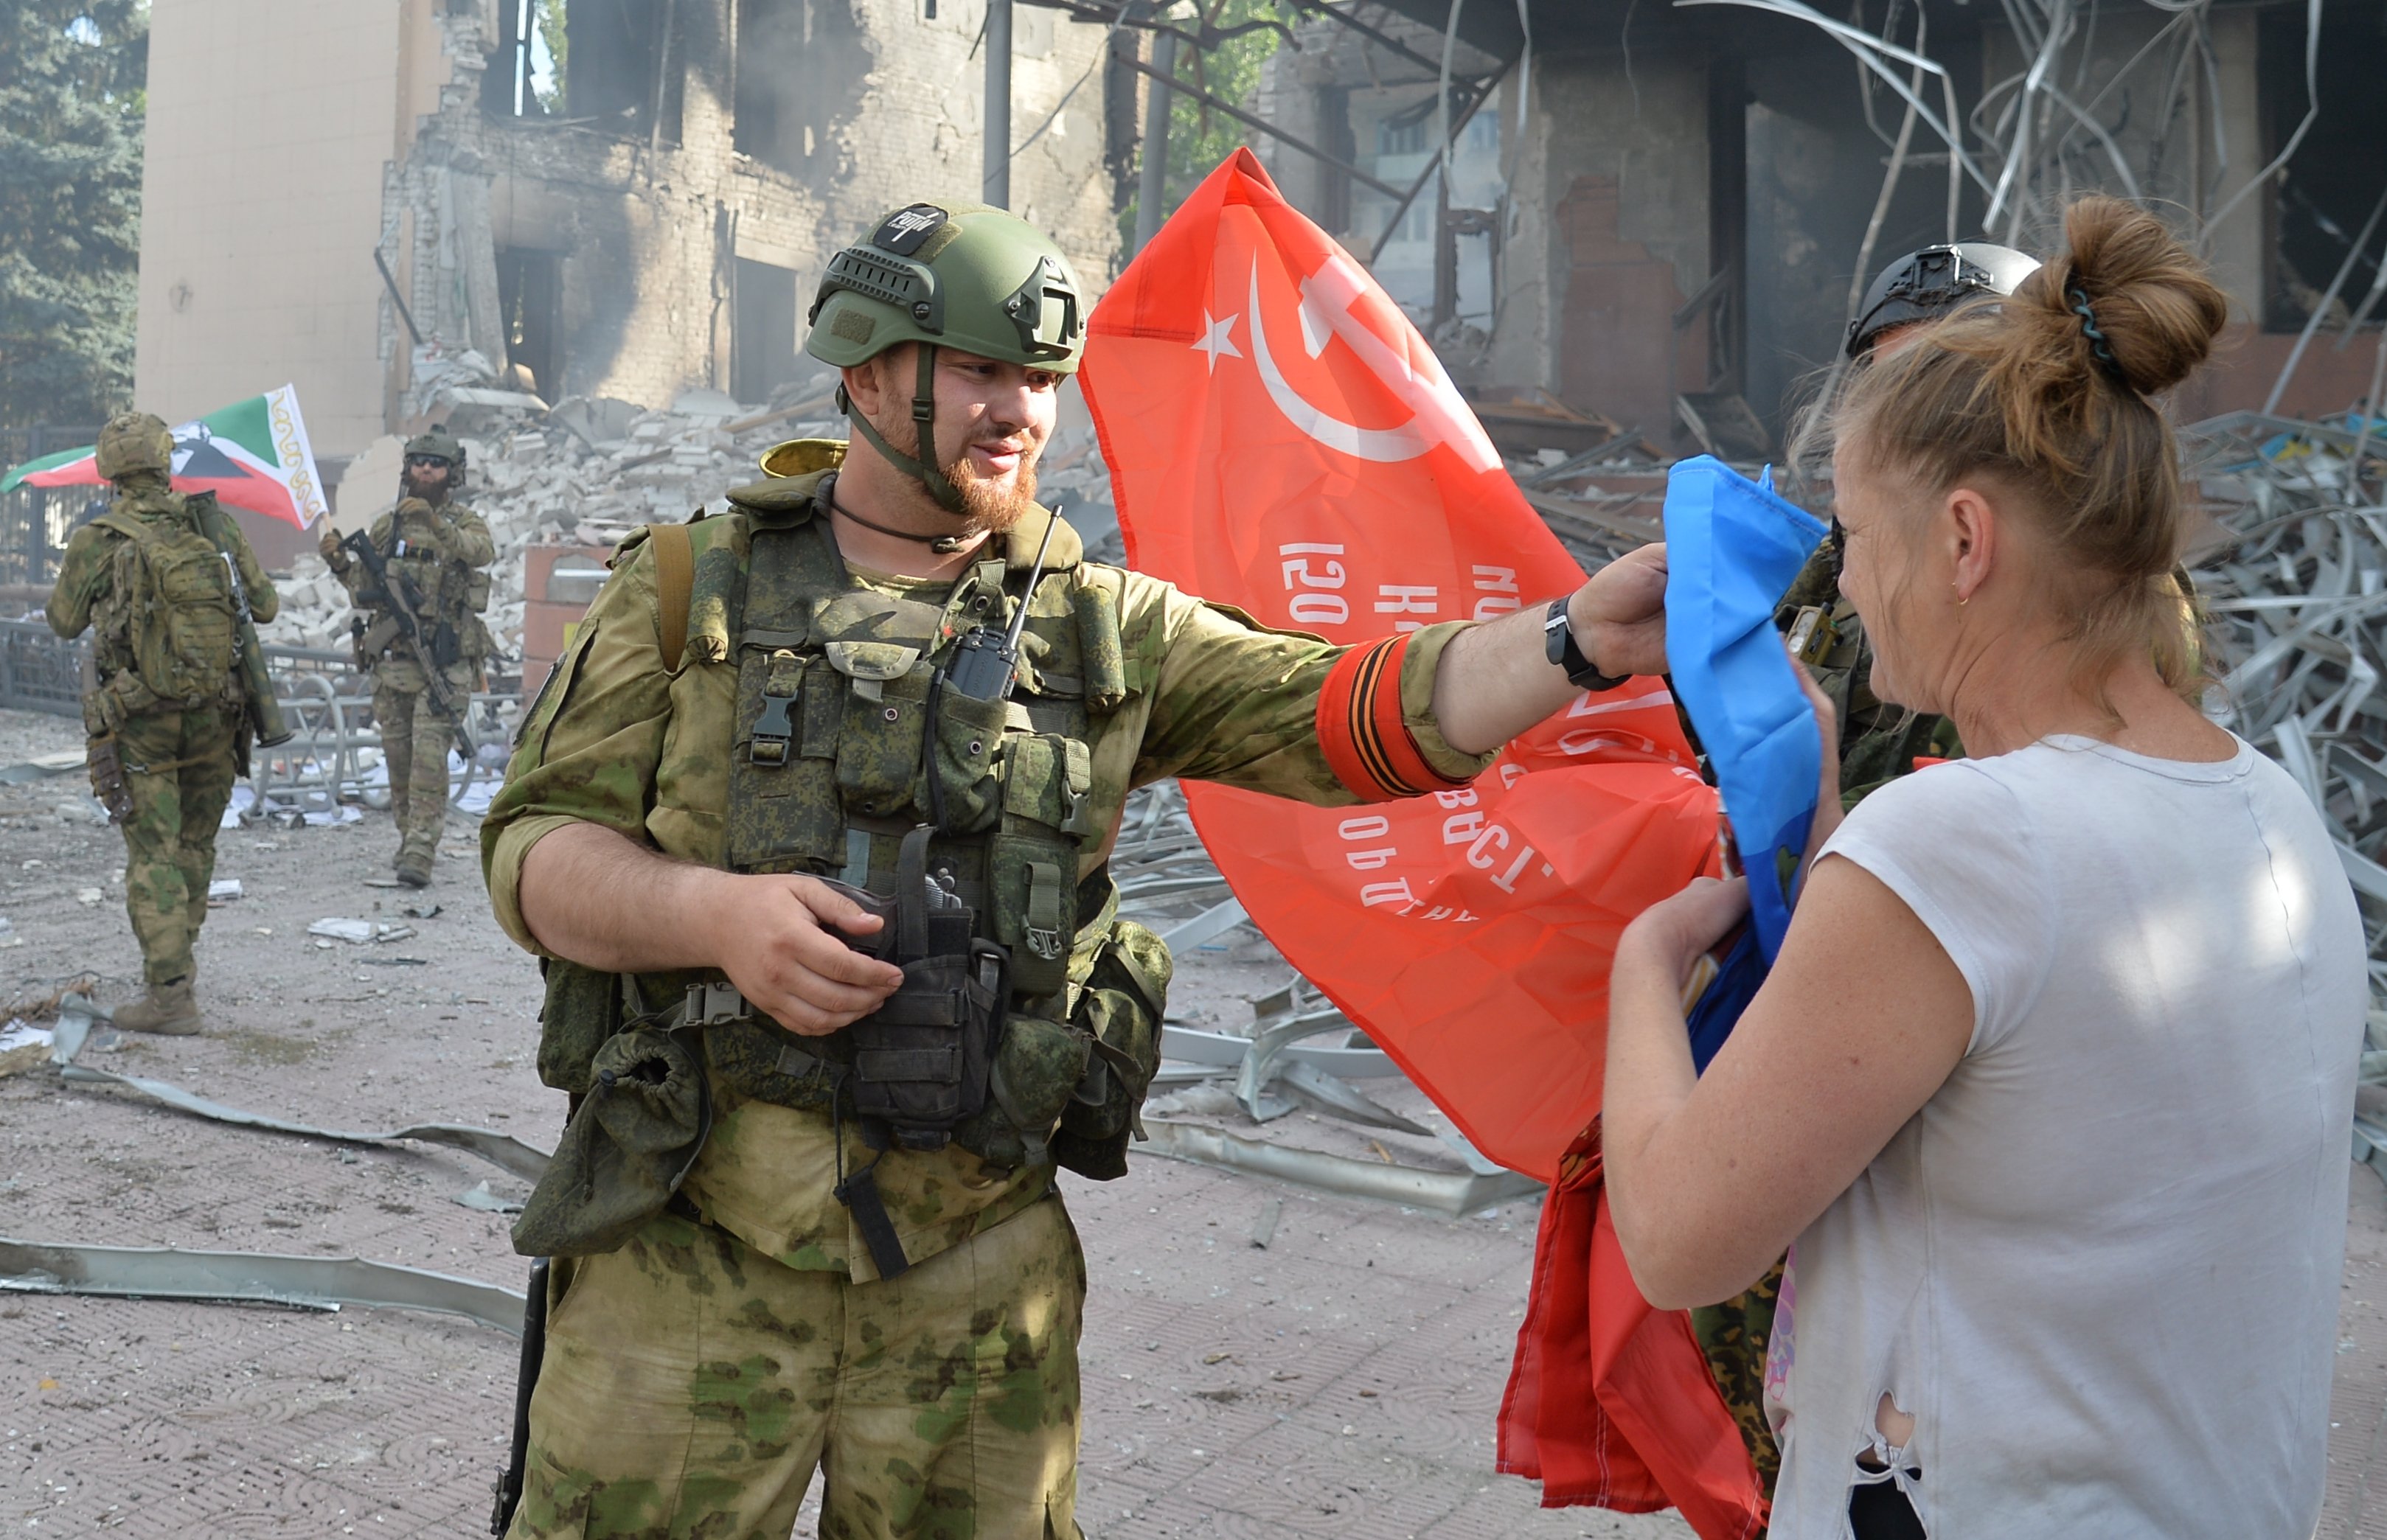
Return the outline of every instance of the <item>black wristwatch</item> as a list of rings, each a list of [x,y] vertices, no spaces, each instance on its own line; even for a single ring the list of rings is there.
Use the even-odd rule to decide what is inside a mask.
[[[1621,686],[1629,675],[1616,676],[1601,674],[1584,654],[1572,634],[1568,613],[1568,597],[1551,600],[1544,625],[1547,661],[1564,670],[1570,684],[1578,688],[1595,692],[1610,690]]]

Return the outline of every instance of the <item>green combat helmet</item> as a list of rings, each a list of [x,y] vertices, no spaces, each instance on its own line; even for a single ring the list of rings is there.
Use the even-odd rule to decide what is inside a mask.
[[[101,430],[95,446],[95,467],[101,476],[113,482],[138,471],[170,473],[173,441],[170,427],[154,413],[127,412],[112,417]]]
[[[933,439],[933,372],[939,346],[1063,374],[1075,372],[1084,343],[1084,312],[1080,285],[1067,259],[1049,237],[1013,213],[977,203],[916,203],[887,216],[865,243],[847,247],[831,260],[808,317],[807,353],[836,367],[856,366],[903,342],[919,342],[917,380],[911,410],[919,435],[917,459],[892,449],[840,389],[837,399],[857,433],[896,467],[919,479],[938,504],[957,514],[964,510],[960,491],[944,473]]]
[[[447,490],[451,497],[461,489],[467,464],[467,455],[461,441],[444,426],[436,426],[406,440],[402,452],[406,458],[420,455],[439,457],[448,461],[451,473]]]

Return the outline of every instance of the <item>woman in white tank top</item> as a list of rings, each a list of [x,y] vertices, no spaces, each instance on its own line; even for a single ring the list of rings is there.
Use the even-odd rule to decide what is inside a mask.
[[[2078,1536],[2087,1540],[2304,1540],[2319,1515],[2344,1224],[2353,1086],[2368,991],[2362,926],[2328,831],[2289,776],[2191,706],[2203,683],[2173,573],[2186,524],[2174,441],[2151,400],[2204,360],[2228,307],[2201,267],[2151,216],[2097,198],[2067,211],[2068,247],[1999,305],[1963,312],[1861,372],[1833,413],[1844,590],[1867,623],[1877,696],[1954,720],[1970,757],[1902,778],[1839,821],[1838,786],[1826,784],[1803,896],[1772,976],[1703,1078],[1693,1076],[1678,997],[1688,968],[1746,910],[1741,885],[1702,882],[1634,923],[1615,960],[1604,1131],[1608,1190],[1628,1264],[1653,1304],[1682,1307],[1730,1298],[1791,1248],[1768,1370],[1767,1405],[1783,1448],[1773,1540]]]

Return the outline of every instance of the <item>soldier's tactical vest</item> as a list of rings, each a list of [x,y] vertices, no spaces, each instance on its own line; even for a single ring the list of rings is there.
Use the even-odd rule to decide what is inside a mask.
[[[1152,933],[1119,917],[1107,867],[1078,879],[1082,853],[1107,835],[1091,818],[1091,728],[1129,695],[1115,601],[1075,563],[1044,573],[1032,588],[998,556],[969,568],[940,604],[890,597],[855,584],[813,508],[813,478],[766,483],[731,494],[750,523],[745,571],[727,541],[711,545],[693,564],[685,608],[676,602],[665,529],[655,537],[663,615],[685,615],[689,653],[735,664],[739,687],[726,822],[727,867],[739,873],[802,873],[846,885],[890,919],[865,946],[905,968],[907,984],[875,1016],[827,1037],[802,1037],[749,1012],[715,972],[613,977],[550,961],[539,1067],[549,1084],[586,1096],[600,1047],[619,1030],[663,1031],[703,1062],[711,1092],[856,1117],[874,1144],[934,1149],[950,1141],[1004,1168],[1056,1162],[1100,1180],[1124,1174],[1126,1143],[1157,1060],[1169,959]],[[941,686],[957,640],[977,627],[1004,628],[1020,603],[1028,608],[1016,688],[1008,701],[975,701]]]
[[[418,618],[426,627],[432,658],[426,661],[445,670],[461,663],[476,671],[495,648],[482,618],[491,595],[489,573],[404,541],[400,532],[404,523],[394,512],[382,547],[384,559],[393,582],[401,586]],[[395,612],[365,597],[361,606],[371,617],[361,639],[366,662],[385,655],[412,656],[412,649]]]
[[[110,730],[133,714],[238,701],[239,688],[234,671],[239,637],[231,560],[208,538],[180,494],[170,494],[175,504],[166,515],[146,517],[120,506],[94,522],[122,536],[113,554],[109,587],[94,618],[101,688],[95,697]]]

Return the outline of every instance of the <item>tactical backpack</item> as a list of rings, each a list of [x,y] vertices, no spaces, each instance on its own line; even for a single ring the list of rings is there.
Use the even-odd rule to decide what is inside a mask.
[[[147,518],[119,509],[94,521],[121,536],[113,554],[109,592],[96,625],[103,673],[129,673],[158,706],[192,706],[227,699],[234,688],[239,635],[231,559],[210,541],[179,502],[174,515]]]

